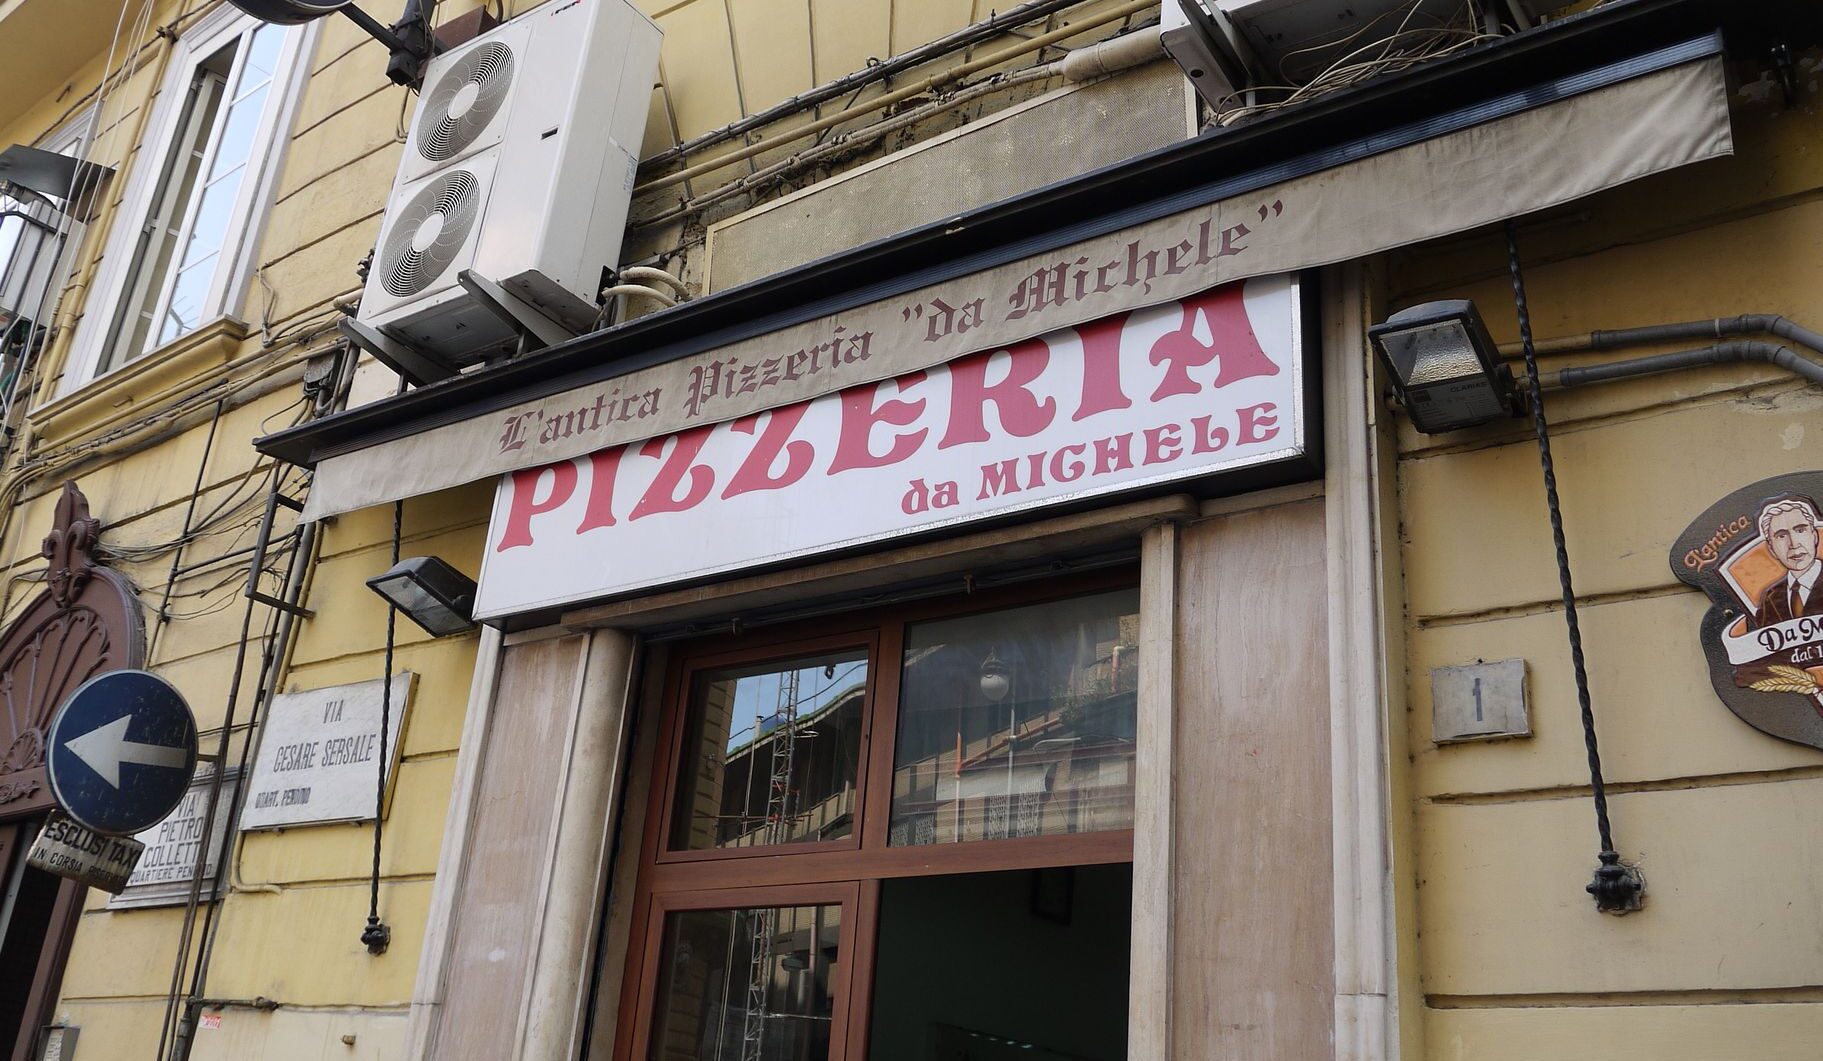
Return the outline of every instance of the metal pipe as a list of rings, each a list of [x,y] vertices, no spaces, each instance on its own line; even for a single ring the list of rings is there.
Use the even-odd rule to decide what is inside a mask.
[[[603,299],[622,296],[644,296],[656,301],[666,308],[676,305],[676,299],[660,290],[640,284],[617,284],[604,289],[601,294]]]
[[[891,58],[817,86],[762,111],[700,135],[642,160],[641,167],[655,167],[736,137],[798,112],[893,76],[930,60],[1001,34],[1006,30],[1086,2],[1082,0],[1032,0]]]
[[[263,720],[295,650],[296,618],[309,614],[300,606],[320,547],[319,522],[312,521],[295,530],[296,540],[282,591],[285,607],[276,609],[276,620],[262,663],[238,763],[236,795],[230,802],[228,821],[237,822],[247,794],[247,764],[257,743],[264,739]],[[240,886],[238,860],[243,838],[236,829],[235,843],[218,856],[210,904],[190,988],[173,1036],[171,1061],[188,1061],[195,1023],[201,1007],[209,1001],[203,995],[218,933],[213,917],[229,886]],[[249,595],[205,818],[204,839],[195,864],[185,914],[184,941],[188,941],[200,894],[211,819],[217,809],[226,772],[226,758],[247,647],[248,620],[257,601]],[[330,403],[330,413],[346,407],[353,371],[343,376]],[[180,956],[172,983],[171,1002],[176,1000],[187,953]],[[342,354],[352,366],[360,355],[346,346]],[[246,890],[281,892],[275,885],[246,886]],[[270,487],[275,496],[283,485],[283,475],[276,475]],[[259,578],[257,559],[249,578]],[[268,519],[274,507],[268,502]]]
[[[1735,335],[1770,334],[1823,353],[1823,334],[1806,328],[1781,315],[1767,314],[1743,314],[1731,317],[1652,325],[1625,329],[1600,330],[1541,341],[1534,345],[1538,354],[1557,354],[1604,350],[1655,343],[1700,339],[1719,339]],[[1502,356],[1516,356],[1521,352],[1520,343],[1507,343],[1498,347]]]
[[[778,137],[747,145],[735,151],[652,180],[634,188],[634,195],[660,190],[775,149],[779,144],[807,137],[939,87],[950,82],[1044,48],[1087,31],[1156,7],[1157,0],[1131,0],[1126,3],[1075,23],[924,78],[908,86],[889,92],[826,117],[791,129]]]
[[[1787,347],[1759,340],[1737,340],[1696,349],[1654,355],[1608,364],[1568,368],[1544,376],[1543,386],[1547,388],[1565,388],[1709,365],[1738,362],[1759,362],[1778,366],[1811,383],[1823,385],[1823,365],[1799,354]]]
[[[631,281],[654,281],[664,284],[677,292],[680,298],[687,298],[691,293],[686,284],[680,279],[661,269],[643,266],[630,266],[619,271],[619,278]]]
[[[862,128],[843,133],[825,142],[813,145],[740,178],[682,202],[664,213],[630,222],[630,228],[640,230],[661,226],[698,212],[718,202],[752,191],[773,178],[834,154],[930,118],[942,110],[951,109],[980,96],[1060,74],[1060,63],[1050,63],[995,77],[970,85],[939,101],[912,108]]]

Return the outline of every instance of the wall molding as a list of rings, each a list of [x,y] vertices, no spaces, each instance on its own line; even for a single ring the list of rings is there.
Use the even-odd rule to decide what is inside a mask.
[[[1376,472],[1373,428],[1368,415],[1372,392],[1369,386],[1363,281],[1359,267],[1337,267],[1325,273],[1321,291],[1326,512],[1334,895],[1335,1061],[1393,1061],[1400,1056],[1391,864],[1388,830],[1389,802],[1381,614],[1376,520],[1383,484]]]

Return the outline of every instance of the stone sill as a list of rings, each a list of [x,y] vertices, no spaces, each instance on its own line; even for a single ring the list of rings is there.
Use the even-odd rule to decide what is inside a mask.
[[[42,444],[58,445],[130,417],[141,416],[170,405],[220,376],[236,359],[243,343],[255,332],[251,326],[231,316],[223,316],[33,411],[28,419]]]

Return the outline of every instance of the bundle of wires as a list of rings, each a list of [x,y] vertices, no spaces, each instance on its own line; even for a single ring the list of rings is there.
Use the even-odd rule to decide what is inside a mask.
[[[1226,126],[1314,99],[1322,95],[1447,56],[1499,37],[1498,22],[1482,11],[1474,0],[1469,0],[1444,21],[1425,11],[1424,0],[1413,0],[1371,19],[1338,40],[1320,42],[1287,53],[1280,59],[1278,72],[1284,84],[1256,85],[1231,93],[1215,107],[1214,124]],[[1315,75],[1298,80],[1286,75],[1287,68],[1309,67],[1311,59],[1328,60]],[[1385,24],[1396,17],[1399,21],[1391,33],[1383,33]],[[1262,94],[1279,97],[1260,101]]]

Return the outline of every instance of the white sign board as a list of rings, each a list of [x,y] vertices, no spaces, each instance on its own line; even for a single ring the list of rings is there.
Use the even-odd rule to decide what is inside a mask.
[[[37,834],[28,853],[27,864],[42,871],[78,881],[85,885],[118,894],[124,889],[145,847],[131,838],[107,836],[96,833],[68,818],[61,811],[53,811]]]
[[[492,618],[772,563],[1038,507],[1284,461],[1306,452],[1300,291],[1295,278],[1275,276],[1226,285],[1202,294],[987,349],[931,369],[506,475],[497,489],[475,615]],[[750,365],[715,363],[722,390],[766,386]]]
[[[146,849],[125,889],[108,903],[110,909],[167,905],[187,902],[214,780],[205,776],[196,778],[176,809],[163,821],[133,836]],[[200,894],[205,900],[213,896],[213,883],[226,837],[239,781],[231,776],[223,781],[205,858],[203,885]]]
[[[280,695],[273,699],[243,805],[240,828],[249,830],[332,822],[372,820],[376,809],[375,799],[381,766],[379,746],[383,680],[377,680]],[[393,676],[385,765],[388,786],[398,762],[404,718],[415,676],[403,671]]]

